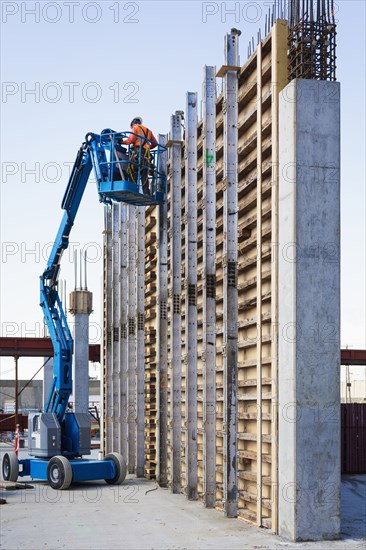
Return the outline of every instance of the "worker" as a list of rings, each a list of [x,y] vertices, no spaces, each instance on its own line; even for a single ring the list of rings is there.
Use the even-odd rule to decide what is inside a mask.
[[[140,116],[136,116],[131,121],[130,125],[132,132],[129,137],[121,142],[125,145],[130,145],[130,159],[131,161],[128,170],[132,180],[137,183],[139,159],[140,150],[141,150],[140,169],[140,175],[144,194],[150,195],[149,184],[149,170],[151,171],[153,178],[155,168],[152,162],[150,152],[153,149],[158,145],[155,137],[151,130],[142,124],[143,120]]]

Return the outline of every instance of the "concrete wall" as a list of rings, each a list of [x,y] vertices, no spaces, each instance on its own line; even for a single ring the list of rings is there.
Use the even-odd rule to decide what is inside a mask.
[[[19,396],[19,409],[42,409],[42,380],[33,380]],[[15,395],[15,384],[14,380],[1,380],[0,409],[6,410],[8,404],[9,412],[15,409],[15,400],[11,397]],[[19,380],[19,391],[23,388],[28,381],[23,380]]]
[[[316,540],[338,538],[340,529],[340,392],[339,388],[340,267],[340,83],[296,79],[281,92],[279,118],[279,161],[280,167],[279,190],[279,534],[294,540]]]
[[[40,410],[43,409],[43,380],[33,380],[25,390],[20,394],[19,405],[19,409],[36,409]],[[5,409],[5,403],[10,403],[14,411],[14,399],[10,396],[14,396],[15,386],[14,380],[1,380],[1,389],[3,393],[0,393],[0,408]],[[100,399],[101,384],[99,380],[89,380],[89,401],[96,401]],[[19,380],[19,389],[23,388],[27,382],[27,380]],[[74,399],[71,395],[71,401]]]

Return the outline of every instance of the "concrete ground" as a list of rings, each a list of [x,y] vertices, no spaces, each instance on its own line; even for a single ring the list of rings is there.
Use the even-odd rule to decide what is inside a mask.
[[[75,485],[68,491],[54,491],[44,482],[32,481],[33,489],[10,491],[2,491],[1,497],[7,499],[7,504],[0,507],[1,522],[0,547],[7,550],[20,549],[38,550],[43,549],[141,549],[260,549],[327,549],[331,546],[336,550],[366,547],[366,476],[346,476],[342,489],[342,539],[338,541],[315,543],[291,543],[263,529],[259,529],[235,519],[227,519],[218,511],[205,509],[200,502],[187,502],[184,496],[171,494],[169,490],[159,489],[154,482],[129,476],[122,486],[107,486],[104,482],[82,483]],[[7,450],[5,446],[0,446],[1,455]]]

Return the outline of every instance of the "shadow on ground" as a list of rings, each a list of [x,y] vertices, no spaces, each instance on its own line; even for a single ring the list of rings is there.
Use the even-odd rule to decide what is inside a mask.
[[[362,539],[366,539],[366,474],[358,474],[356,475],[346,475],[342,476],[341,496],[341,532],[342,538]]]

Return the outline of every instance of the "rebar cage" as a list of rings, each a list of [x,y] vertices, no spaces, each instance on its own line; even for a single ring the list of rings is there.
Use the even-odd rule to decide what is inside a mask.
[[[333,0],[299,0],[291,0],[289,5],[288,68],[288,76],[290,81],[296,78],[336,81],[336,29]]]

